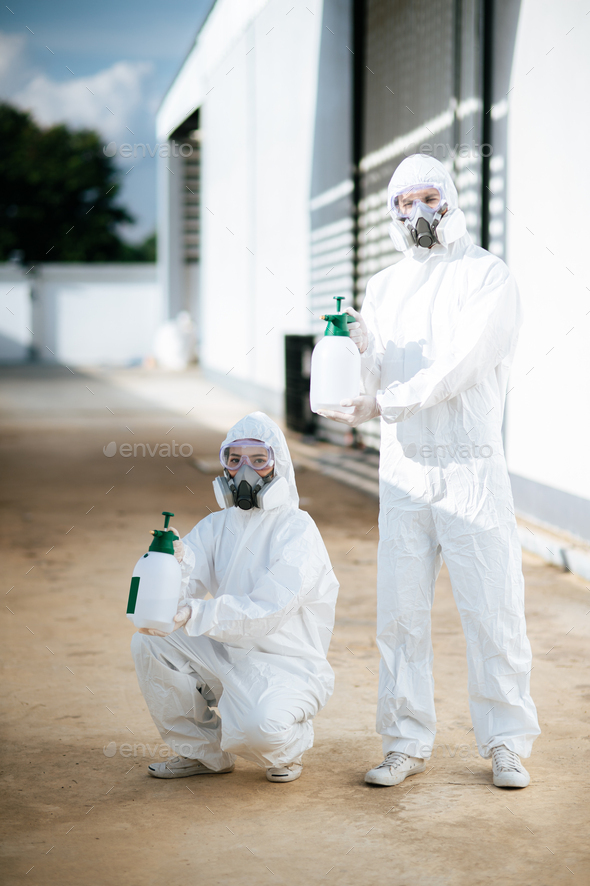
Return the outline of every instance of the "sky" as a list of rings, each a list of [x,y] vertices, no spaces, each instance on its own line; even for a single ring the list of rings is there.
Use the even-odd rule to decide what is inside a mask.
[[[90,127],[98,130],[107,146],[110,142],[155,145],[155,113],[195,39],[196,35],[212,4],[211,0],[62,0],[11,0],[0,9],[0,99],[32,112],[35,119],[43,125],[64,122],[74,127]],[[131,242],[141,241],[155,229],[156,207],[156,158],[138,156],[128,160],[116,156],[122,187],[118,201],[130,210],[137,222],[120,232]]]

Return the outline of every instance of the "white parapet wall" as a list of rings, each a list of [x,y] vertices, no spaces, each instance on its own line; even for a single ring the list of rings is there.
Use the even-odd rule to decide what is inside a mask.
[[[93,264],[53,263],[36,266],[28,273],[10,264],[0,265],[0,283],[4,290],[4,310],[0,324],[0,362],[22,362],[33,357],[38,361],[90,366],[97,365],[123,366],[137,364],[153,354],[155,334],[164,317],[162,290],[158,278],[156,265],[151,263],[99,263]]]

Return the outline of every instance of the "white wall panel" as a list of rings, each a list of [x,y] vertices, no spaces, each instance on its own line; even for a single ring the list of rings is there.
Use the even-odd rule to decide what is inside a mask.
[[[510,472],[579,497],[590,498],[590,462],[586,455],[590,426],[590,276],[587,259],[590,236],[590,216],[585,210],[586,147],[590,141],[590,117],[587,112],[587,86],[590,81],[590,20],[585,3],[573,0],[567,4],[522,0],[509,98],[509,131],[507,196],[507,261],[516,276],[523,300],[525,319],[511,379],[507,416],[507,454]]]

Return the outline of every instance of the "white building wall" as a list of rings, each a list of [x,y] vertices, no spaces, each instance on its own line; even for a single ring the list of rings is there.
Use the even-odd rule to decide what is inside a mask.
[[[590,427],[590,277],[587,260],[590,237],[590,216],[585,210],[585,175],[587,146],[590,142],[590,117],[587,112],[586,90],[590,80],[590,22],[586,4],[578,0],[563,4],[522,0],[508,102],[508,177],[505,201],[508,208],[507,261],[518,282],[526,315],[511,379],[507,411],[507,457],[511,472],[525,479],[583,499],[590,499],[590,460],[585,456]],[[554,522],[561,526],[558,495]]]
[[[173,131],[196,106],[201,107],[202,183],[200,313],[198,318],[201,364],[212,379],[256,397],[263,408],[281,413],[284,384],[284,334],[308,332],[312,315],[307,311],[309,283],[309,202],[322,4],[316,0],[301,6],[280,0],[256,4],[258,15],[249,21],[244,18],[241,33],[230,19],[235,13],[234,0],[218,0],[193,52],[166,99],[159,114],[159,130]],[[212,32],[226,42],[225,52],[213,48]]]

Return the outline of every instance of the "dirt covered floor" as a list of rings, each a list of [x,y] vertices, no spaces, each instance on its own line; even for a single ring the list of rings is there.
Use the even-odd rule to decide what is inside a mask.
[[[532,688],[543,730],[528,764],[533,783],[525,791],[505,791],[492,786],[490,763],[477,756],[468,712],[464,639],[445,571],[439,580],[433,618],[438,730],[435,753],[427,771],[394,788],[370,788],[363,783],[364,771],[381,759],[380,741],[374,732],[378,663],[374,634],[377,533],[377,504],[372,498],[307,469],[297,472],[302,505],[314,518],[324,536],[341,588],[330,658],[336,673],[336,694],[317,718],[315,746],[305,756],[303,777],[289,785],[268,784],[261,769],[239,759],[233,775],[163,781],[147,777],[146,764],[167,754],[139,692],[129,649],[133,627],[124,616],[130,574],[163,510],[175,511],[174,523],[183,533],[215,507],[210,476],[197,470],[188,456],[120,454],[120,443],[191,444],[198,459],[215,460],[222,434],[196,422],[208,414],[203,385],[193,399],[169,409],[142,397],[109,377],[62,370],[4,369],[0,394],[4,414],[0,458],[2,474],[3,717],[2,755],[3,883],[48,886],[140,886],[206,884],[394,884],[398,886],[527,886],[590,882],[588,791],[590,677],[588,659],[590,593],[584,582],[526,555],[528,629],[534,653]],[[110,458],[102,450],[111,442],[118,451]]]

